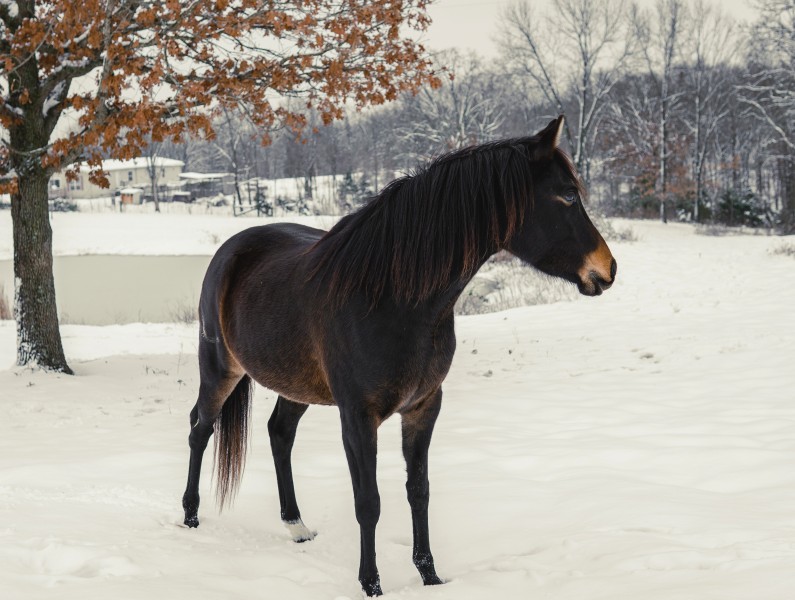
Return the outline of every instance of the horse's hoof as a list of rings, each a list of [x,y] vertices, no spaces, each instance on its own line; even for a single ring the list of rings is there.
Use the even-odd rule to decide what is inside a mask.
[[[362,587],[364,593],[369,597],[379,596],[383,595],[383,593],[380,584],[380,579],[377,577],[371,580],[369,579],[360,580]]]
[[[423,584],[427,586],[432,585],[441,585],[447,583],[442,579],[440,578],[434,573],[422,577],[423,581]]]
[[[294,542],[301,543],[312,540],[316,537],[317,533],[308,529],[300,518],[293,521],[282,521],[290,533]]]
[[[433,558],[430,553],[416,553],[413,557],[413,561],[423,581],[423,585],[440,585],[445,583],[445,581],[438,577],[436,573]]]
[[[199,521],[197,515],[193,515],[191,516],[186,516],[184,522],[185,525],[190,528],[197,528],[199,525]]]

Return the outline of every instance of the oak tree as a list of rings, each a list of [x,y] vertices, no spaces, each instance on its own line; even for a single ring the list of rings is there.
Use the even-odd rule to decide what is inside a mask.
[[[48,216],[48,178],[56,171],[81,162],[92,166],[91,181],[108,185],[100,164],[103,156],[124,159],[140,155],[147,141],[181,141],[190,136],[213,137],[213,119],[225,110],[242,111],[268,143],[268,132],[283,126],[299,130],[306,124],[306,111],[314,110],[325,124],[341,117],[346,102],[359,107],[382,103],[437,79],[414,33],[428,27],[427,0],[80,0],[0,0],[0,192],[11,193],[15,284],[14,306],[18,337],[17,363],[69,373],[58,329],[52,266],[52,236]],[[292,108],[298,98],[301,111]]]

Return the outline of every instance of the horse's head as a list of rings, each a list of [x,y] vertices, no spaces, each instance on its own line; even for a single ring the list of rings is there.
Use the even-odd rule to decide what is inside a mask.
[[[576,284],[581,293],[589,296],[598,295],[611,286],[616,276],[616,262],[604,240],[587,215],[582,200],[584,190],[581,182],[568,156],[559,149],[558,145],[564,122],[562,115],[532,138],[529,147],[533,174],[532,206],[526,210],[523,222],[506,245],[506,249],[542,272],[568,280]]]

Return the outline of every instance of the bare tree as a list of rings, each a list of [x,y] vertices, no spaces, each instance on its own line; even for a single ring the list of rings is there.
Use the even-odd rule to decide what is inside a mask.
[[[160,205],[158,191],[158,187],[160,163],[160,153],[162,148],[163,142],[158,142],[150,141],[144,152],[147,172],[150,180],[150,187],[155,208],[155,212],[160,212]]]
[[[590,177],[590,156],[591,140],[601,111],[611,89],[623,74],[634,49],[634,40],[628,31],[627,8],[624,0],[553,0],[551,13],[544,15],[536,14],[530,3],[525,0],[509,7],[502,17],[501,48],[508,61],[532,80],[556,112],[564,113],[571,104],[576,116],[566,121],[565,134],[572,150],[574,162],[588,181]]]
[[[695,182],[695,195],[693,203],[693,220],[699,221],[703,195],[705,162],[715,134],[719,126],[724,123],[731,110],[731,100],[734,95],[733,84],[733,72],[729,65],[736,55],[741,45],[735,24],[722,13],[719,5],[713,4],[707,0],[695,0],[692,7],[690,38],[688,45],[689,63],[685,72],[689,91],[688,98],[693,102],[684,113],[683,118],[692,136],[692,152],[693,178]]]
[[[635,28],[635,34],[643,50],[643,54],[648,71],[658,90],[659,104],[658,160],[659,170],[656,187],[659,201],[660,219],[667,223],[666,205],[668,193],[668,175],[667,171],[669,154],[668,142],[669,136],[669,119],[672,107],[678,96],[672,89],[672,76],[684,27],[685,13],[686,9],[682,0],[657,0],[652,13],[633,10],[633,20]]]
[[[403,156],[411,162],[443,152],[483,142],[494,138],[502,122],[502,114],[494,95],[492,83],[497,74],[485,71],[477,57],[471,54],[465,55],[453,49],[435,56],[435,64],[447,68],[449,76],[438,89],[424,88],[415,96],[404,96],[398,132],[408,142]]]
[[[242,178],[246,178],[251,166],[247,159],[247,146],[255,143],[256,131],[242,113],[224,109],[223,114],[216,128],[218,134],[212,143],[218,157],[223,160],[224,168],[233,174],[234,180],[235,195],[238,207],[242,208],[243,202],[240,186]]]
[[[646,216],[646,206],[653,195],[657,173],[656,152],[657,111],[659,100],[656,88],[649,75],[634,73],[626,76],[616,84],[606,105],[602,127],[603,135],[597,139],[597,153],[603,160],[604,171],[608,173],[609,197],[614,213],[636,216]],[[628,187],[630,202],[621,197],[625,192],[624,187]]]
[[[753,30],[751,81],[742,87],[741,101],[752,108],[757,119],[766,126],[776,143],[770,148],[770,156],[777,164],[781,201],[780,220],[784,231],[795,231],[795,0],[760,0],[759,7],[761,15]]]

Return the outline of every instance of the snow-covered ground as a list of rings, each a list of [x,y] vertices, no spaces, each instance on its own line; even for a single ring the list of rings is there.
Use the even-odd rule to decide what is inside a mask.
[[[411,533],[397,418],[380,429],[379,480],[383,508],[378,530],[378,558],[386,598],[416,599],[792,600],[795,582],[795,260],[769,252],[785,240],[762,236],[698,236],[689,225],[632,223],[639,241],[610,244],[619,264],[617,284],[603,296],[458,319],[458,348],[431,450],[431,542],[444,586],[424,589],[411,562]],[[102,327],[64,326],[64,343],[77,377],[55,376],[12,368],[0,372],[2,428],[0,459],[0,598],[77,600],[150,598],[275,599],[358,598],[358,532],[337,415],[332,408],[313,407],[300,424],[294,455],[296,487],[304,521],[320,535],[312,542],[295,545],[280,523],[277,492],[265,426],[275,398],[268,390],[256,390],[250,458],[236,505],[219,516],[213,507],[209,458],[205,463],[201,528],[183,529],[180,502],[187,469],[188,415],[198,387],[195,325],[132,325]],[[239,220],[192,217],[166,224],[161,216],[119,222],[105,215],[55,215],[54,228],[57,253],[174,253],[205,253],[241,225]],[[0,366],[14,362],[14,324],[0,321]],[[9,252],[10,239],[0,214],[0,254]]]

